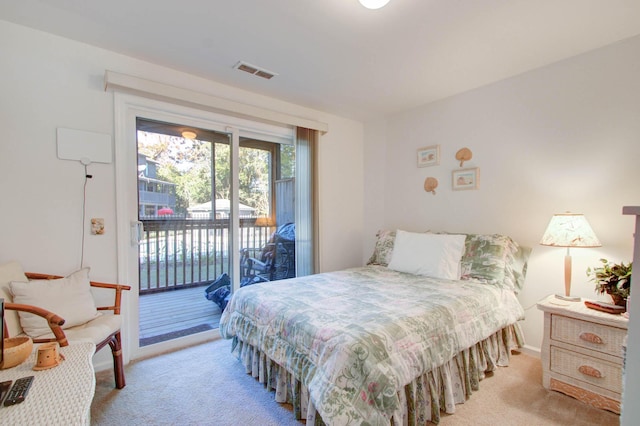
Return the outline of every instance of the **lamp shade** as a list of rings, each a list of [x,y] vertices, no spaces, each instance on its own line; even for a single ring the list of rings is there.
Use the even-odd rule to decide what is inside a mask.
[[[563,213],[561,214],[555,214],[552,218],[540,242],[540,245],[562,247],[600,247],[601,244],[588,222],[584,214]]]

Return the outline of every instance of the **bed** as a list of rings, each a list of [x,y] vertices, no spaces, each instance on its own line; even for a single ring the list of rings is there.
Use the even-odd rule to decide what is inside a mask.
[[[486,372],[508,364],[511,350],[525,344],[517,321],[523,319],[524,312],[516,297],[524,282],[529,251],[521,247],[510,238],[500,235],[414,233],[402,231],[379,231],[374,252],[367,266],[244,287],[235,292],[221,318],[220,331],[223,338],[233,339],[232,349],[241,360],[248,372],[275,391],[275,401],[292,403],[295,416],[311,424],[346,425],[391,425],[438,423],[441,412],[451,413],[475,391]]]

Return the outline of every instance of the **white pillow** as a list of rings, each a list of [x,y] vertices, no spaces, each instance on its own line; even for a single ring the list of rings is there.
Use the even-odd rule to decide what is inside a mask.
[[[28,280],[23,271],[21,264],[15,261],[13,261],[8,263],[0,265],[0,297],[4,299],[6,304],[14,301],[10,289],[10,283],[13,281],[18,281],[27,282]],[[10,336],[16,336],[21,333],[21,328],[19,322],[18,312],[13,310],[5,310],[5,322]]]
[[[396,236],[392,257],[388,267],[394,270],[419,275],[423,275],[438,278],[455,280],[460,278],[460,262],[464,250],[466,235],[453,235],[418,233],[414,233],[398,230]]]
[[[31,305],[40,307],[50,311],[65,319],[65,324],[61,327],[64,329],[84,324],[100,315],[97,310],[91,293],[88,275],[90,268],[84,268],[64,278],[51,280],[34,280],[26,283],[22,282],[12,281],[10,285],[13,296],[14,303]],[[20,322],[24,332],[33,339],[51,332],[47,322],[44,318],[29,313],[19,312]]]

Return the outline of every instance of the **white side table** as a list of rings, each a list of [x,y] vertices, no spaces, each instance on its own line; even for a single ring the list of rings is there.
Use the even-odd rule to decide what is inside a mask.
[[[15,380],[22,377],[33,375],[34,379],[26,398],[24,402],[6,407],[0,405],[0,423],[10,425],[90,425],[90,409],[95,390],[95,376],[92,359],[96,346],[90,342],[79,342],[60,349],[60,353],[64,355],[65,359],[59,366],[46,370],[35,371],[31,369],[36,361],[37,343],[34,347],[33,353],[26,361],[15,367],[0,371],[0,381]]]
[[[543,369],[543,386],[548,389],[559,391],[598,408],[620,413],[622,386],[623,342],[627,332],[628,319],[620,315],[614,315],[587,308],[583,302],[563,302],[567,305],[559,305],[556,298],[552,295],[539,302],[536,306],[544,312],[544,336],[541,356]]]

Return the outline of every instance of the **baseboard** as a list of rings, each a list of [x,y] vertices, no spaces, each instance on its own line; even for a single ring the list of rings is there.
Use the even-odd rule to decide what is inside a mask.
[[[541,352],[540,348],[534,347],[529,345],[525,345],[519,350],[523,353],[534,357],[539,358],[541,357]]]

